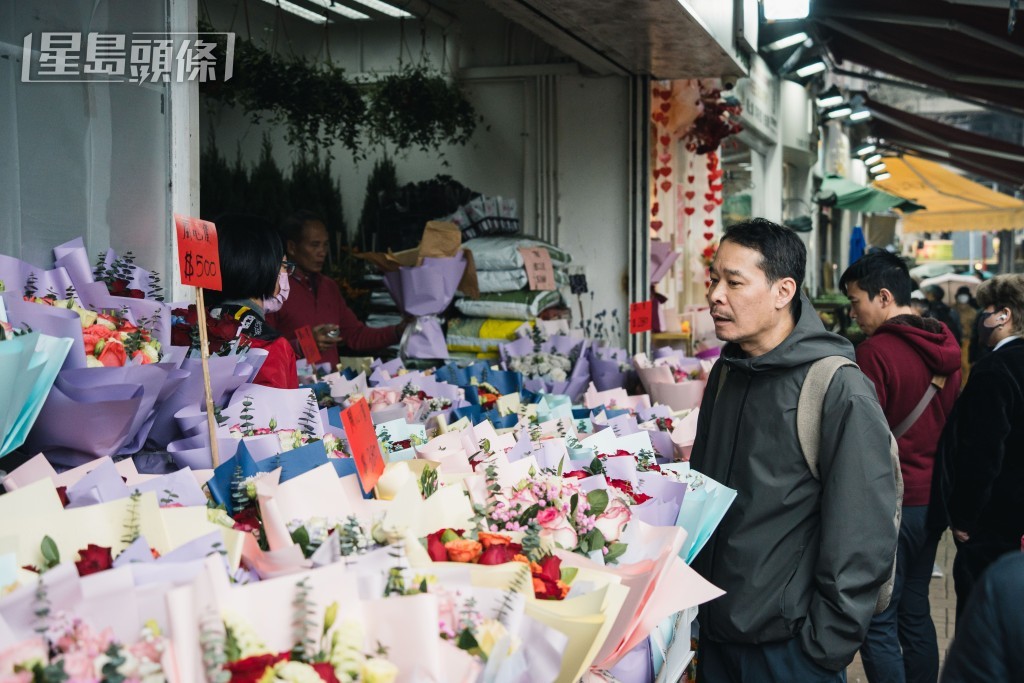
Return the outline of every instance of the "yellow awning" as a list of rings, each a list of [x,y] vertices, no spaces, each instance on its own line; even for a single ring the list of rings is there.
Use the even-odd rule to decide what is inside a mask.
[[[892,175],[889,179],[874,182],[874,186],[889,193],[908,199],[925,207],[926,209],[903,215],[903,232],[923,232],[1024,229],[1024,202],[964,178],[940,164],[917,157],[905,156],[897,158],[885,158],[886,171]]]

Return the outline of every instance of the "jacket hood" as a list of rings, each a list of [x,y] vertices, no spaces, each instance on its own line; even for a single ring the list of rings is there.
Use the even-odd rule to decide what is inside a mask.
[[[751,373],[767,372],[804,365],[828,356],[839,355],[855,361],[854,349],[850,341],[839,335],[826,331],[817,313],[808,297],[801,292],[799,311],[795,328],[785,340],[772,350],[758,357],[747,357],[737,343],[729,343],[723,348],[722,357],[732,366],[740,370]]]
[[[888,320],[876,330],[875,336],[886,334],[896,336],[912,347],[933,374],[950,375],[961,367],[961,350],[950,330],[939,321],[914,315],[899,315]]]

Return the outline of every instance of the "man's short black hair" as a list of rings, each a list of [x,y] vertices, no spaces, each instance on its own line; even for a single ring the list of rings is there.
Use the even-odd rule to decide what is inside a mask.
[[[911,302],[911,295],[914,285],[905,262],[897,255],[884,251],[876,251],[864,255],[844,272],[840,279],[839,287],[845,295],[849,285],[854,283],[867,294],[869,300],[873,300],[883,288],[891,292],[897,306],[908,306]]]
[[[324,222],[322,218],[317,214],[311,211],[305,210],[298,210],[289,215],[284,221],[281,228],[281,235],[285,241],[291,241],[297,244],[302,241],[304,228],[307,223],[314,222]]]
[[[234,213],[220,215],[214,222],[217,228],[218,248],[221,266],[222,292],[209,292],[212,303],[233,299],[265,299],[274,296],[284,252],[283,247],[276,231],[270,222],[258,216]]]
[[[792,278],[796,284],[796,292],[791,303],[791,310],[795,316],[799,313],[800,294],[805,276],[807,254],[805,245],[793,230],[763,218],[755,218],[729,227],[721,239],[722,243],[729,241],[761,253],[761,261],[759,265],[769,283],[774,283],[785,278]]]

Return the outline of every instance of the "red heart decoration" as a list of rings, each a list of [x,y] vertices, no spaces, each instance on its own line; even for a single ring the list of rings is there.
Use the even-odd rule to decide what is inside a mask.
[[[671,108],[671,104],[667,102],[663,102],[659,107],[661,111],[667,113]]]
[[[657,123],[661,122],[666,120],[666,116],[661,112],[657,112],[652,115],[652,120]]]
[[[713,200],[717,205],[721,206],[723,204],[724,200],[723,198],[719,197],[720,198],[716,198]]]
[[[705,219],[704,222],[706,226],[710,228],[714,223],[714,219]]]
[[[687,200],[691,200],[693,199],[695,195],[695,191],[687,191],[683,194],[685,194]]]
[[[695,179],[695,176],[692,175],[688,175],[687,178],[687,182],[689,183],[693,183]]]
[[[724,171],[720,169],[713,171],[709,174],[709,181],[712,182],[722,177],[724,173]]]
[[[671,96],[671,90],[662,90],[659,95],[662,100],[668,100]]]
[[[655,202],[654,204],[653,202],[651,209],[652,215],[656,216],[658,214],[659,208],[659,203]]]
[[[713,201],[715,197],[714,193],[705,193],[704,196],[707,201]]]
[[[672,187],[672,183],[671,182],[666,180],[662,182],[660,186],[663,191],[668,192],[671,188]]]
[[[668,164],[671,160],[672,157],[671,154],[663,154],[658,156],[658,160],[663,164]]]
[[[716,207],[717,206],[713,203],[709,203],[704,205],[704,210],[708,213],[712,213]]]
[[[665,135],[661,135],[663,136],[660,136],[659,141],[662,145],[666,147],[670,144],[671,140],[669,136]]]
[[[710,241],[714,236],[715,235],[711,232],[704,232],[703,235],[704,239]]]
[[[685,215],[693,215],[695,211],[694,207],[684,207],[683,211],[687,214]]]
[[[662,221],[658,220],[656,220],[651,222],[651,228],[656,231],[660,230],[663,226],[663,225]]]
[[[710,162],[706,165],[708,172],[713,171],[716,169],[717,165],[716,163]]]
[[[715,192],[720,192],[723,188],[723,184],[719,183],[720,184],[714,184],[709,186],[712,191]]]
[[[652,89],[652,94],[655,98],[656,97],[660,96],[662,91],[659,88],[655,87],[653,88]]]
[[[668,177],[671,173],[672,170],[671,167],[665,166],[660,169],[661,175]]]

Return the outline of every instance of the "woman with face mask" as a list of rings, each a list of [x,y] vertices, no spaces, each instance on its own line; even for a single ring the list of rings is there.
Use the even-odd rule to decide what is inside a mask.
[[[975,325],[977,314],[977,303],[967,285],[958,287],[953,306],[959,317],[963,334],[962,351],[961,357],[962,381],[966,383],[968,376],[972,355],[975,351],[971,346],[977,344],[975,332]]]
[[[993,350],[973,366],[971,375],[956,405],[956,429],[951,464],[952,489],[948,502],[950,521],[958,548],[954,566],[954,579],[957,593],[958,619],[973,586],[984,569],[1006,552],[1020,551],[1024,528],[1024,365],[1024,274],[997,275],[977,289],[979,342]]]

